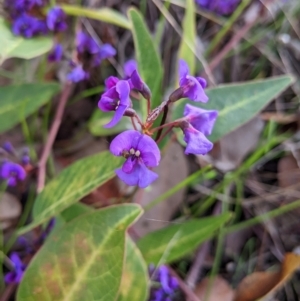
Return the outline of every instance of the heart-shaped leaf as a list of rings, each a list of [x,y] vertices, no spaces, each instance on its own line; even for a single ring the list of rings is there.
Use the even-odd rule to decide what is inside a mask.
[[[8,130],[14,126],[34,112],[43,105],[50,101],[53,96],[59,91],[59,85],[55,83],[38,83],[34,84],[27,84],[15,85],[0,87],[0,133]]]
[[[116,25],[120,27],[122,27],[126,29],[130,29],[130,23],[126,17],[125,17],[117,11],[109,8],[94,9],[84,8],[80,6],[69,5],[63,4],[65,5],[61,5],[62,9],[64,10],[66,14],[79,17],[85,17],[97,20]]]
[[[107,151],[100,153],[80,160],[63,170],[57,177],[50,182],[38,196],[35,201],[33,209],[33,222],[27,226],[19,230],[18,233],[24,233],[30,230],[36,226],[44,222],[63,211],[65,209],[78,201],[83,197],[110,179],[115,176],[115,169],[121,166],[122,158],[118,158],[116,157],[112,159],[112,155]]]
[[[135,221],[142,211],[139,206],[132,204],[113,206],[78,217],[66,225],[58,232],[50,237],[31,262],[27,269],[16,296],[18,301],[80,301],[85,300],[112,301],[116,300],[120,286],[124,259],[125,243],[125,232],[128,226]]]
[[[276,77],[262,80],[252,81],[242,83],[221,85],[215,88],[206,90],[210,100],[207,104],[192,102],[188,100],[184,100],[178,103],[173,113],[173,119],[181,118],[183,115],[183,110],[186,103],[206,109],[219,111],[219,115],[212,134],[208,139],[214,142],[218,140],[225,135],[244,124],[255,116],[271,101],[280,94],[293,83],[294,79],[288,75]]]
[[[39,56],[47,52],[52,48],[53,44],[53,39],[50,37],[37,37],[29,39],[24,38],[19,36],[15,36],[10,29],[3,18],[0,18],[0,46],[1,44],[0,51],[0,65],[7,59],[13,57],[27,59],[31,59],[35,57]]]
[[[231,215],[230,213],[226,213],[219,216],[204,218],[196,220],[192,220],[179,224],[172,225],[162,229],[150,233],[143,237],[138,241],[137,245],[141,251],[143,256],[148,264],[162,264],[171,262],[178,259],[194,250],[198,245],[211,238],[215,235],[217,230],[221,227],[230,219]]]
[[[148,289],[149,279],[148,274],[147,267],[143,258],[139,250],[128,235],[126,238],[126,254],[125,261],[119,295],[117,301],[146,301],[148,296]]]
[[[143,17],[140,12],[135,9],[129,9],[128,14],[130,20],[132,24],[132,30],[136,54],[138,65],[138,69],[142,78],[146,83],[149,87],[152,93],[152,106],[155,107],[159,105],[161,101],[161,83],[163,74],[161,61],[157,51],[153,42],[153,38],[149,32],[145,24]],[[141,103],[141,108],[142,116],[145,118],[147,114],[147,105],[144,99]]]

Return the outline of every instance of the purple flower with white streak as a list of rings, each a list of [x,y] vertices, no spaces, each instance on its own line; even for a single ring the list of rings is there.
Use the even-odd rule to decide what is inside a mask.
[[[110,145],[110,152],[116,156],[122,156],[127,159],[121,168],[115,171],[121,180],[130,186],[138,186],[141,188],[145,188],[158,178],[158,175],[149,169],[149,168],[158,166],[160,159],[160,151],[154,140],[150,137],[134,130],[127,130],[114,138]]]
[[[204,89],[206,86],[206,82],[204,78],[199,77],[195,77],[189,74],[189,68],[187,64],[182,58],[179,62],[179,84],[181,88],[183,97],[186,97],[193,101],[198,102],[202,102],[206,103],[208,101],[208,97],[205,93]]]
[[[66,21],[66,15],[64,11],[58,6],[54,6],[56,7],[51,8],[48,13],[47,16],[47,25],[50,30],[55,31],[62,31],[66,30],[67,26]]]
[[[22,166],[18,164],[13,162],[6,161],[2,163],[0,170],[0,176],[7,181],[8,186],[16,186],[18,182],[18,181],[22,181],[24,180],[26,176],[26,172]]]
[[[102,95],[98,103],[99,109],[105,112],[112,111],[116,111],[111,121],[103,127],[110,128],[116,125],[121,119],[125,112],[131,105],[131,101],[129,97],[130,93],[130,86],[128,81],[122,80],[118,80],[118,82]]]
[[[184,133],[184,140],[187,144],[185,154],[199,154],[204,155],[212,149],[213,145],[206,137],[206,136],[211,134],[214,125],[218,115],[218,112],[213,110],[206,110],[187,104],[184,110],[185,121],[182,123],[181,127]]]
[[[57,45],[56,43],[52,50],[49,54],[48,57],[48,61],[51,62],[58,62],[62,59],[63,53],[63,49],[62,45],[58,43]]]
[[[12,252],[14,253],[11,253],[10,258],[11,262],[13,263],[14,269],[13,271],[9,272],[5,275],[5,282],[8,283],[20,283],[21,280],[23,276],[24,270],[25,272],[26,267],[22,262],[19,256],[16,252]]]

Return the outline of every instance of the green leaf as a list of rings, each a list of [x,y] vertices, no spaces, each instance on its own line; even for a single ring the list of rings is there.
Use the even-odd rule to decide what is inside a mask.
[[[34,84],[27,84],[15,85],[0,87],[0,133],[8,130],[14,126],[34,112],[43,105],[47,103],[59,90],[60,86],[55,83],[36,83]]]
[[[7,59],[13,57],[27,59],[31,59],[35,57],[39,56],[49,51],[53,46],[53,39],[50,37],[37,37],[29,39],[25,39],[25,38],[14,35],[8,25],[4,19],[0,17],[0,46],[1,44],[0,51],[0,65]]]
[[[185,60],[187,63],[190,69],[190,74],[194,74],[196,65],[195,54],[196,31],[195,8],[195,1],[193,0],[187,0],[186,3],[186,7],[185,14],[182,24],[183,22],[183,34],[179,50],[179,58]]]
[[[93,208],[89,206],[79,202],[72,205],[63,211],[61,212],[61,216],[65,222],[69,222],[78,217],[84,214],[93,212],[94,210]]]
[[[142,212],[139,206],[132,204],[113,206],[87,214],[75,219],[62,228],[57,234],[50,237],[32,260],[24,275],[17,294],[17,301],[81,301],[83,300],[112,301],[116,300],[120,286],[124,259],[125,243],[125,232],[128,226],[134,222]]]
[[[148,234],[138,241],[137,245],[141,251],[143,256],[148,264],[160,264],[169,263],[182,257],[194,250],[198,246],[205,241],[213,237],[218,229],[222,226],[230,219],[231,215],[230,212],[219,216],[205,218],[194,220],[190,220],[181,224],[175,224]]]
[[[152,106],[153,108],[157,106],[161,103],[162,99],[161,90],[161,85],[163,73],[161,60],[156,50],[153,38],[150,33],[145,24],[143,16],[135,9],[129,9],[128,14],[130,20],[132,24],[132,30],[139,72],[142,78],[149,87],[152,93]],[[145,100],[141,100],[141,111],[144,119],[147,115],[147,105]]]
[[[148,285],[149,281],[147,267],[145,262],[139,250],[133,242],[131,238],[127,234],[126,241],[126,252],[125,263],[123,271],[122,278],[119,295],[117,301],[146,301],[148,297]]]
[[[97,136],[104,136],[113,135],[121,132],[125,130],[132,129],[132,125],[129,117],[125,117],[121,119],[121,120],[115,127],[111,128],[104,128],[103,126],[109,122],[114,114],[114,112],[102,112],[101,110],[97,109],[96,109],[93,114],[88,124],[89,131],[90,131],[92,135]]]
[[[63,4],[65,5],[61,5],[62,9],[64,10],[66,14],[73,16],[81,17],[85,17],[101,21],[122,27],[126,29],[130,29],[130,23],[126,17],[125,17],[117,11],[109,8],[93,9],[85,8],[78,6],[69,5]]]
[[[36,226],[46,221],[52,217],[58,214],[73,204],[77,202],[83,197],[115,176],[115,169],[120,167],[122,163],[122,158],[113,157],[110,152],[106,151],[80,160],[63,170],[57,177],[50,182],[38,196],[35,201],[33,209],[33,222],[27,226],[18,231],[19,234],[27,232]]]
[[[242,83],[221,85],[215,88],[206,90],[210,100],[207,104],[192,102],[188,100],[184,100],[178,103],[173,113],[173,119],[181,118],[182,117],[185,104],[189,103],[195,106],[210,110],[216,110],[220,112],[212,134],[208,139],[214,142],[218,140],[224,136],[242,125],[254,117],[275,98],[294,82],[294,78],[288,75],[276,77],[268,79],[246,82]]]

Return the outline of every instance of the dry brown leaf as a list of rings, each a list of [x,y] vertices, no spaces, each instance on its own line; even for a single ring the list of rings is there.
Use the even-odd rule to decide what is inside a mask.
[[[222,278],[221,276],[216,276],[211,284],[209,278],[205,278],[197,285],[195,289],[195,293],[199,298],[200,300],[211,301],[232,301],[234,296],[234,291],[230,286],[227,281]]]
[[[287,253],[281,266],[280,270],[276,272],[256,272],[246,277],[239,285],[236,290],[234,301],[255,301],[261,298],[265,298],[280,288],[293,274],[297,270],[300,265],[300,255],[292,253]]]

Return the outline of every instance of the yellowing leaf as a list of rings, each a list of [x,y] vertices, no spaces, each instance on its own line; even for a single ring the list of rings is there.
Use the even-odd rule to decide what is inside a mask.
[[[91,300],[104,301],[115,301],[118,295],[120,288],[125,251],[125,234],[127,227],[135,221],[142,212],[139,206],[132,204],[113,206],[100,210],[85,214],[75,219],[68,223],[50,237],[32,260],[25,273],[18,291],[17,296],[17,301],[93,301]]]

